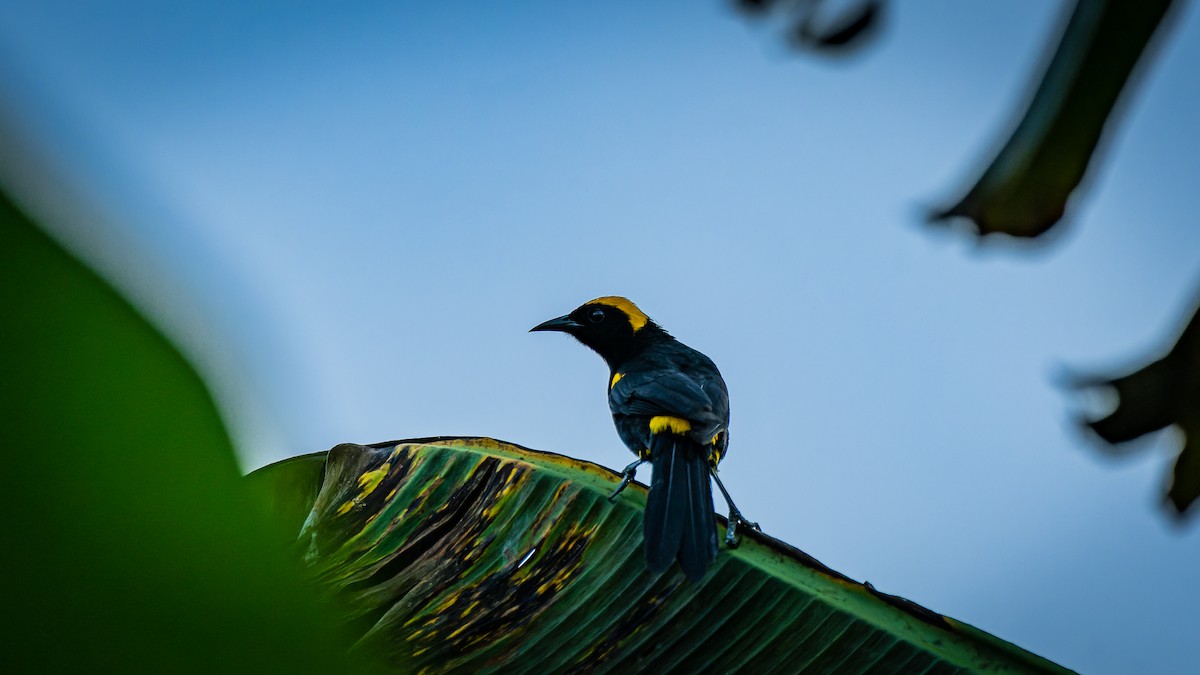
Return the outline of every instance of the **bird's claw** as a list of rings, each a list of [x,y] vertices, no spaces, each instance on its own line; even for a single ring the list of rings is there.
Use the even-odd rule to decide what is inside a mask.
[[[741,542],[738,532],[739,527],[749,528],[761,532],[761,529],[757,522],[748,521],[739,511],[734,510],[728,515],[725,541],[727,548],[737,548]]]
[[[725,499],[729,508],[729,514],[727,521],[725,541],[728,548],[737,548],[740,544],[740,539],[737,534],[739,526],[747,527],[761,532],[761,529],[757,523],[747,520],[733,502],[728,492],[722,483],[714,467],[710,467],[710,473],[718,488]]]
[[[616,489],[606,498],[611,502],[635,479],[637,467],[646,461],[640,459],[626,466],[622,473],[622,479]]]

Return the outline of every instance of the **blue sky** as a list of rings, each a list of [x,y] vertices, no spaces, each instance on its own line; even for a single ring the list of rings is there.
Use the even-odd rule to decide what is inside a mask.
[[[854,59],[832,60],[788,51],[777,24],[748,22],[723,3],[356,3],[334,9],[318,3],[98,3],[9,0],[0,9],[0,136],[8,147],[0,171],[64,241],[105,272],[184,344],[219,394],[248,467],[341,443],[444,434],[488,435],[621,468],[630,460],[608,419],[601,359],[564,337],[525,331],[597,295],[626,294],[675,335],[715,359],[731,388],[733,445],[722,476],[744,510],[767,530],[847,574],[972,624],[1070,667],[1092,673],[1187,672],[1197,626],[1199,545],[1194,526],[1173,527],[1158,504],[1172,439],[1155,438],[1135,460],[1102,462],[1070,419],[1076,403],[1056,382],[1065,369],[1107,373],[1163,348],[1184,317],[1200,279],[1200,239],[1192,205],[1199,168],[1200,20],[1189,6],[1131,104],[1085,199],[1076,202],[1062,236],[1036,251],[989,245],[923,227],[922,213],[958,193],[1006,127],[1057,19],[1057,2],[894,3],[875,44]]]

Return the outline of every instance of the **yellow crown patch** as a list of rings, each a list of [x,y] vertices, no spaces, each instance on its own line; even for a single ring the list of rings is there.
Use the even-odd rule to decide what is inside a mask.
[[[617,296],[604,296],[593,300],[586,304],[598,304],[613,307],[621,311],[627,316],[632,327],[635,333],[647,324],[649,317],[643,312],[631,301],[623,297]]]

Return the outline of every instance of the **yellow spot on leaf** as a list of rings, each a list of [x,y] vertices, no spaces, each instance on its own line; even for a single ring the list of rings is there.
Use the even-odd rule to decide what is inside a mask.
[[[385,462],[379,469],[366,472],[359,477],[358,482],[360,493],[344,503],[337,510],[337,515],[344,515],[357,506],[381,484],[390,470],[390,462]],[[372,517],[373,520],[378,514]]]
[[[675,434],[684,434],[691,430],[690,422],[681,418],[670,416],[656,416],[651,418],[649,423],[649,427],[651,434],[658,434],[664,431],[669,431]]]
[[[643,312],[632,302],[624,297],[616,296],[605,296],[593,300],[585,304],[598,304],[613,307],[621,311],[627,316],[632,328],[635,333],[647,324],[649,317]]]
[[[373,492],[386,477],[390,469],[390,462],[385,462],[379,469],[367,472],[363,474],[359,477],[358,484],[362,490],[361,497],[365,498]]]
[[[459,595],[459,591],[455,591],[442,600],[434,610],[435,613],[439,613],[443,612],[455,603],[458,599]]]

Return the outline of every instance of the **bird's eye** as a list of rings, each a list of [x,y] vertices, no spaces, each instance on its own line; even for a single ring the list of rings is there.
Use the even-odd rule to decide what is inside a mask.
[[[604,320],[605,316],[604,310],[598,308],[593,310],[589,316],[589,320],[594,323],[599,323]]]

